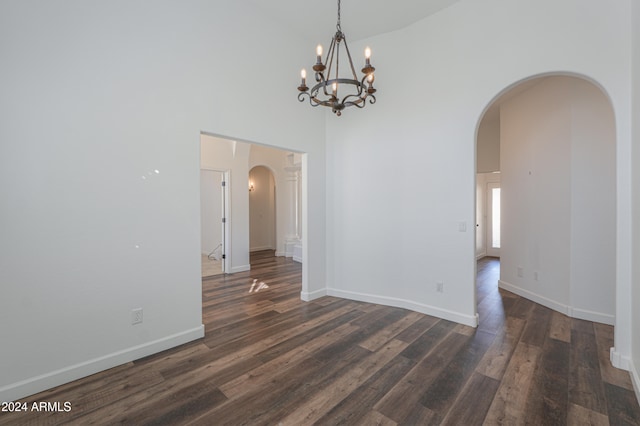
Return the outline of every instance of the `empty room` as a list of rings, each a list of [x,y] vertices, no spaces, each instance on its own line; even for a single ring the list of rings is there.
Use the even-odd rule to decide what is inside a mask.
[[[444,424],[640,424],[640,3],[633,0],[368,0],[297,1],[165,0],[159,1],[5,0],[0,1],[0,200],[0,424],[376,424],[393,425]]]

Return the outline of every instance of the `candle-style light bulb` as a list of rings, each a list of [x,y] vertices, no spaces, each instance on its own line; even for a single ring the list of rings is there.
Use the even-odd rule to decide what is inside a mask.
[[[301,71],[301,83],[300,87],[302,88],[306,88],[306,69],[303,68]]]
[[[306,69],[303,68],[300,73],[301,77],[301,83],[298,89],[301,92],[305,92],[309,89],[308,88],[306,85]]]
[[[365,65],[363,69],[362,67],[362,72],[367,75],[367,76],[375,71],[375,67],[371,66],[370,60],[371,54],[371,49],[367,46],[364,51],[365,59]]]
[[[313,70],[317,73],[321,73],[325,70],[325,66],[322,62],[322,56],[323,50],[322,45],[318,44],[316,50],[317,57],[316,59],[316,63],[313,67]]]
[[[323,50],[322,45],[318,44],[316,49],[317,59],[317,64],[321,64],[322,62],[322,56]]]
[[[365,49],[364,55],[365,53],[365,68],[371,67],[370,66],[371,49],[368,47],[365,48]]]

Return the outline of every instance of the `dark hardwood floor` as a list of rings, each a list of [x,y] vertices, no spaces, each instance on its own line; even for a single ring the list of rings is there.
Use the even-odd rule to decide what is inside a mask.
[[[307,303],[300,301],[301,265],[288,259],[273,257],[272,251],[252,254],[252,272],[207,278],[203,282],[203,320],[206,332],[205,338],[38,394],[23,401],[70,401],[73,409],[67,413],[0,413],[0,424],[85,424],[292,425],[438,425],[519,425],[640,425],[640,412],[628,373],[611,367],[608,350],[613,344],[613,327],[569,318],[496,287],[500,261],[488,257],[478,262],[477,289],[480,326],[476,329],[402,309],[326,297]],[[270,287],[249,293],[253,278],[264,282]]]

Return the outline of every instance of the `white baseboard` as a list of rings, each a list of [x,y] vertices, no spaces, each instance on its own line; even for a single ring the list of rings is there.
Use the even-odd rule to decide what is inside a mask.
[[[569,307],[569,316],[573,318],[581,319],[605,324],[615,326],[615,316],[587,310]]]
[[[252,252],[268,250],[275,250],[276,248],[272,246],[260,246],[256,247],[251,247],[249,251]]]
[[[573,318],[581,319],[611,325],[615,325],[615,317],[612,315],[576,308],[563,304],[530,291],[513,285],[502,280],[499,280],[499,287],[503,289],[533,301],[544,306]]]
[[[321,289],[313,292],[301,292],[301,300],[306,301],[311,301],[327,295],[327,291],[325,289]]]
[[[639,404],[640,404],[640,375],[633,362],[629,362],[629,368],[628,370],[630,374],[632,381],[635,393],[637,399]]]
[[[624,370],[629,371],[631,379],[635,394],[635,395],[640,405],[640,376],[638,371],[632,359],[619,353],[613,346],[610,350],[610,360],[613,366],[620,369]]]
[[[250,265],[242,265],[240,266],[232,267],[230,272],[228,273],[235,273],[248,271],[251,269]]]
[[[628,357],[624,356],[615,350],[615,346],[610,349],[610,359],[613,366],[617,368],[629,371],[631,363]]]
[[[478,315],[466,315],[461,313],[439,308],[429,305],[427,305],[408,300],[396,298],[341,290],[332,288],[327,288],[327,295],[366,302],[402,308],[433,316],[473,327],[477,327],[478,323]]]
[[[5,402],[14,401],[69,382],[142,358],[183,344],[204,337],[204,325],[143,344],[70,366],[48,373],[23,380],[0,388],[0,400]]]
[[[294,261],[301,263],[303,263],[302,246],[301,244],[296,244],[294,247],[293,255],[292,257]]]

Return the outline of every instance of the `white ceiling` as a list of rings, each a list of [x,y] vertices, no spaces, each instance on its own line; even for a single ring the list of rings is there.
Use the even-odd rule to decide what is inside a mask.
[[[348,41],[353,41],[396,30],[407,26],[441,10],[455,3],[460,0],[341,0],[341,27]],[[337,0],[246,0],[250,5],[260,9],[271,19],[315,43],[328,44],[333,36],[337,20]]]

